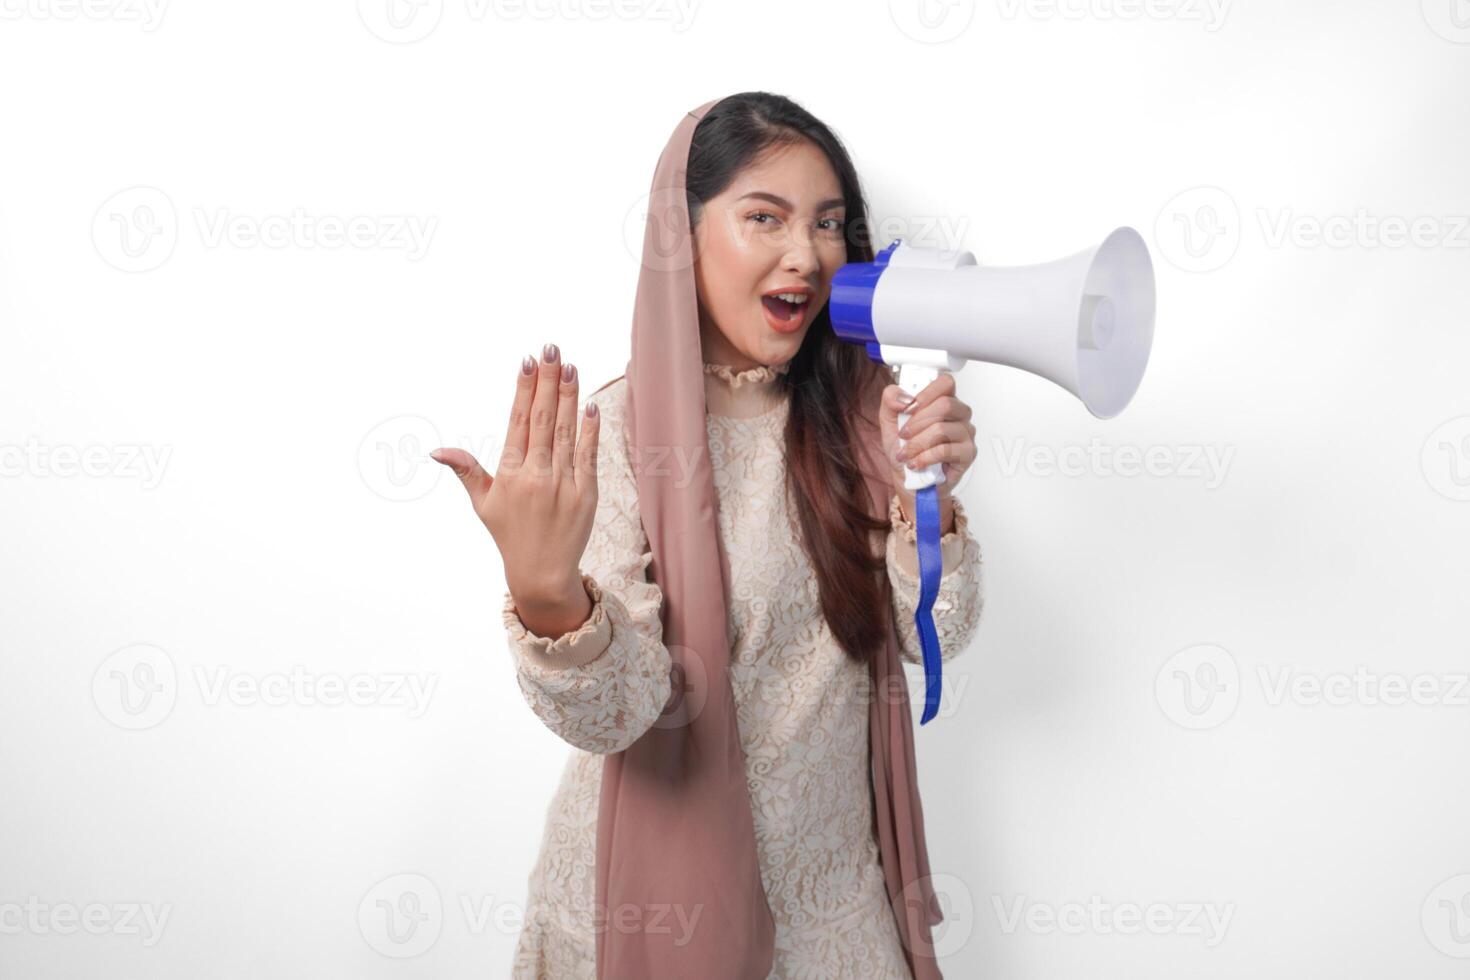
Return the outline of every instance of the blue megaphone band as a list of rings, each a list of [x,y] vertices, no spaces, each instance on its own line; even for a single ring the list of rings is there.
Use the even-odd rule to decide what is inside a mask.
[[[835,333],[845,341],[864,344],[871,359],[883,364],[879,343],[873,326],[872,305],[878,282],[887,266],[889,259],[902,240],[896,239],[870,262],[845,264],[834,274],[829,301],[829,315]]]
[[[920,641],[926,681],[925,705],[920,724],[928,723],[937,714],[942,688],[942,658],[937,634],[932,615],[942,573],[942,552],[940,542],[940,524],[941,514],[937,485],[918,490],[915,495],[916,523],[920,577],[920,592],[915,614],[915,622]]]

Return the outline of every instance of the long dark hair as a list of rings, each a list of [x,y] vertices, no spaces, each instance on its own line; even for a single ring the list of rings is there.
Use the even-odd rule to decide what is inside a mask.
[[[785,434],[787,484],[797,503],[803,545],[816,574],[822,611],[835,640],[852,658],[865,662],[886,639],[889,595],[884,554],[873,549],[873,532],[890,530],[886,512],[870,517],[869,492],[859,466],[864,426],[874,427],[881,388],[894,380],[888,369],[871,360],[862,346],[842,341],[834,335],[826,305],[811,324],[789,370],[777,380],[791,400]],[[837,176],[846,209],[845,233],[847,262],[872,261],[873,255],[866,205],[855,168],[842,142],[826,125],[787,97],[756,91],[724,97],[705,114],[693,132],[685,183],[692,226],[697,224],[705,202],[722,192],[743,168],[769,147],[808,141],[823,151]]]

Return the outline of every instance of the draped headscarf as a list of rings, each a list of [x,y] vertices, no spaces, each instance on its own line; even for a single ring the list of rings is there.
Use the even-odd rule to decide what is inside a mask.
[[[719,99],[685,114],[663,150],[651,184],[627,371],[627,431],[636,474],[640,514],[653,557],[647,573],[662,589],[662,638],[673,659],[673,696],[660,720],[626,750],[605,757],[598,812],[595,887],[598,915],[596,957],[599,980],[682,978],[764,980],[773,966],[775,925],[763,888],[729,666],[726,598],[731,572],[718,530],[718,502],[708,455],[703,363],[685,180],[695,126]],[[892,614],[886,639],[869,661],[869,718],[874,830],[890,902],[914,980],[939,980],[930,931],[942,918],[930,877],[915,764],[911,708]],[[873,517],[886,520],[891,490],[879,433],[875,426],[860,444]],[[667,927],[680,920],[671,910],[696,923],[691,931]]]

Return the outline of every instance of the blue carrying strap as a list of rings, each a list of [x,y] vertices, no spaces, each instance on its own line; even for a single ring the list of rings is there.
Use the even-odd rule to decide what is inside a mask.
[[[937,714],[942,688],[942,661],[938,637],[932,615],[942,573],[942,559],[940,527],[941,515],[937,485],[918,490],[915,494],[915,517],[920,584],[920,590],[915,616],[915,622],[920,641],[926,681],[925,705],[920,724],[928,723]]]

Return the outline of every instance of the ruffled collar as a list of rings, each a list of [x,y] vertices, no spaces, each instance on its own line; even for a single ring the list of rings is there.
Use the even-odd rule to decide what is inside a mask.
[[[726,418],[777,418],[776,413],[787,401],[785,389],[777,382],[780,377],[790,371],[790,360],[774,366],[760,365],[738,371],[728,365],[704,362],[706,398],[706,410],[709,415]]]
[[[705,374],[723,380],[732,388],[739,388],[745,385],[755,385],[773,382],[781,375],[789,372],[791,364],[790,360],[774,366],[759,365],[755,367],[738,371],[728,365],[708,362],[704,362],[703,367]]]

